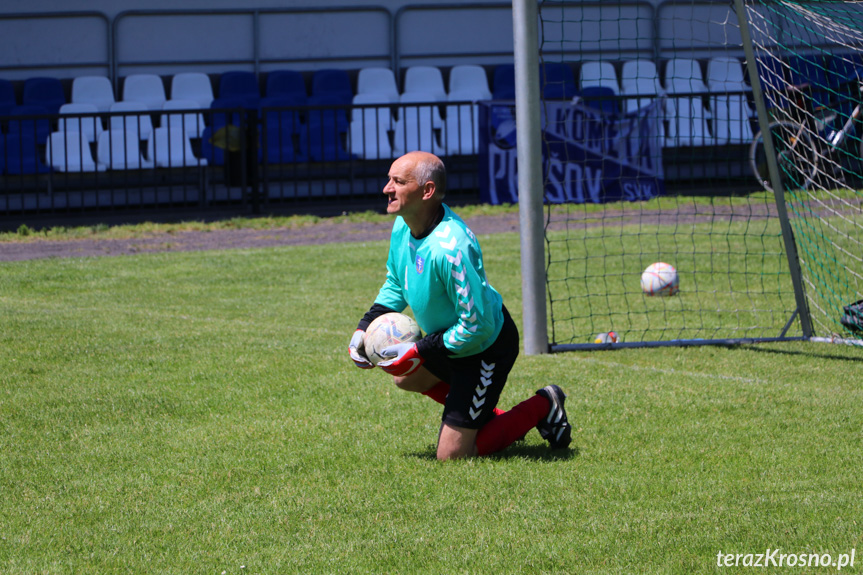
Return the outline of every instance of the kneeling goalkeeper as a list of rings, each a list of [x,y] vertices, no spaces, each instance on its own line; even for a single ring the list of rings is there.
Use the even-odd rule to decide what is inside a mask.
[[[397,159],[392,165],[383,192],[387,198],[387,213],[397,216],[392,230],[385,281],[371,309],[363,317],[349,344],[350,357],[359,368],[373,368],[365,355],[363,340],[366,328],[377,316],[410,307],[425,336],[419,342],[399,344],[385,349],[379,366],[393,376],[396,386],[404,390],[421,393],[444,405],[437,450],[438,460],[490,454],[504,449],[535,426],[552,448],[566,448],[571,440],[571,428],[564,408],[565,394],[557,385],[549,385],[507,412],[495,408],[519,351],[519,331],[502,302],[500,294],[487,282],[479,241],[463,221],[443,201],[446,190],[446,172],[442,161],[432,153],[412,152]]]

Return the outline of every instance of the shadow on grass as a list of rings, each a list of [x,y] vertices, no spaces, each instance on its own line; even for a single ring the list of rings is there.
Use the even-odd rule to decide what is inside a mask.
[[[799,350],[792,350],[772,348],[768,346],[754,345],[740,345],[738,349],[745,349],[758,352],[769,353],[784,355],[802,356],[823,359],[827,359],[840,361],[863,362],[863,354],[859,357],[850,357],[843,355],[839,355],[827,352],[823,353]],[[842,349],[846,348],[843,344]],[[863,352],[863,348],[856,348],[862,350]]]
[[[578,446],[565,449],[551,450],[547,445],[528,445],[521,442],[516,443],[497,453],[485,456],[484,459],[504,460],[515,458],[531,460],[542,462],[554,462],[568,460],[578,456],[580,452]],[[406,456],[427,460],[436,460],[436,445],[429,445],[427,448],[421,451],[406,453]]]

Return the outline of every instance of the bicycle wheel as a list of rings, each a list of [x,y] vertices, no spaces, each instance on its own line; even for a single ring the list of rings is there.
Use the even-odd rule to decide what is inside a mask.
[[[806,189],[813,181],[818,166],[817,161],[818,155],[811,136],[799,123],[780,121],[769,125],[780,173],[785,187],[787,190]],[[768,191],[772,191],[766,153],[765,154],[763,136],[760,131],[755,137],[750,147],[749,158],[752,171],[759,183]]]

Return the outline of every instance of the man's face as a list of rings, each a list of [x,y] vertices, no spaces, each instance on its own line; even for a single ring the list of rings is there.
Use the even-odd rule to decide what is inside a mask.
[[[392,165],[388,175],[388,181],[382,191],[387,197],[387,214],[410,215],[421,209],[423,194],[425,186],[417,181],[414,175],[414,169],[416,161],[409,156],[405,156],[396,160]]]

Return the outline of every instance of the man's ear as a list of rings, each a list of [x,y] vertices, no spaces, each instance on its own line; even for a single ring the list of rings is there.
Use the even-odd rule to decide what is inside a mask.
[[[429,181],[425,183],[423,191],[423,200],[427,200],[431,199],[434,195],[436,188],[434,181]]]

